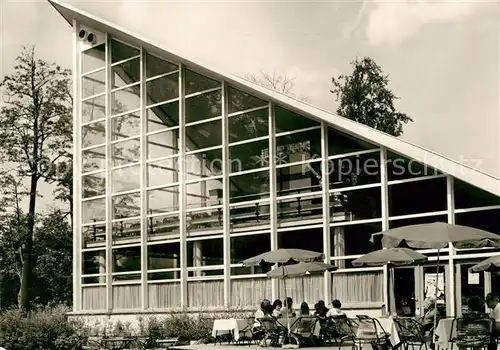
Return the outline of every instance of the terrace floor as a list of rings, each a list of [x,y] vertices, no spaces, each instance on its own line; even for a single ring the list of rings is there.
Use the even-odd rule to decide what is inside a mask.
[[[201,344],[197,345],[175,346],[169,348],[172,350],[259,350],[266,349],[260,346],[252,344],[253,345],[246,345],[240,344],[242,345],[226,344],[218,345],[210,344]],[[333,344],[331,345],[325,345],[321,347],[309,347],[301,348],[299,349],[318,350],[323,350],[326,348],[338,348],[338,345]],[[348,345],[342,347],[342,349],[352,349],[352,346],[348,344]],[[266,348],[270,350],[275,349],[279,349],[277,348],[270,347]]]

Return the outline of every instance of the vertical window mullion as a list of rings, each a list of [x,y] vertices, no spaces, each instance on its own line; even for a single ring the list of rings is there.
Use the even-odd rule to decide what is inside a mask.
[[[269,182],[270,200],[270,240],[271,250],[275,250],[278,249],[277,216],[277,203],[276,199],[277,193],[276,164],[276,139],[275,134],[276,134],[274,109],[275,105],[270,101],[268,106],[269,134],[269,153],[268,151],[269,174],[270,184]],[[271,279],[272,287],[272,299],[274,300],[279,297],[279,284],[277,279]],[[275,269],[276,265],[271,268]]]
[[[108,34],[106,32],[105,37],[106,46],[105,47],[105,63],[106,79],[105,84],[106,88],[105,103],[106,127],[106,131],[105,135],[106,139],[105,153],[106,163],[106,214],[106,307],[109,312],[113,309],[113,297],[112,274],[113,267],[112,250],[112,215],[111,178],[112,156],[111,139],[111,110],[111,89],[110,87],[112,71],[110,67],[111,61],[110,39]]]
[[[140,170],[140,182],[141,204],[140,214],[141,216],[140,223],[141,221],[141,298],[142,310],[145,310],[149,308],[147,279],[148,259],[147,242],[148,238],[147,223],[147,196],[146,191],[147,167],[146,163],[147,139],[145,135],[146,131],[147,123],[145,115],[146,96],[145,89],[145,52],[141,46],[140,63]]]
[[[222,84],[222,114],[223,118],[222,123],[222,157],[223,161],[222,166],[223,180],[223,190],[222,194],[223,198],[223,250],[224,272],[224,305],[227,309],[231,304],[231,255],[230,226],[230,218],[229,199],[230,195],[229,172],[229,157],[230,159],[228,143],[229,139],[228,122],[228,93],[227,84],[224,80]]]

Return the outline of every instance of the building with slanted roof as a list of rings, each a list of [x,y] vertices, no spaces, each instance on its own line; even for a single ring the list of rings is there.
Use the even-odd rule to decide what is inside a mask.
[[[103,20],[55,0],[50,2],[73,28],[74,154],[74,314],[113,315],[239,309],[256,310],[262,298],[274,299],[286,296],[282,282],[265,278],[270,266],[242,267],[241,260],[277,248],[300,248],[323,252],[326,259],[339,267],[338,271],[287,281],[287,293],[296,303],[341,300],[345,309],[352,313],[377,314],[393,297],[398,311],[406,302],[413,313],[420,313],[428,281],[434,278],[437,250],[422,251],[430,257],[427,265],[395,269],[394,295],[389,293],[387,268],[354,268],[350,262],[363,254],[380,248],[380,242],[370,243],[371,234],[399,226],[440,221],[476,227],[500,234],[500,179],[420,147],[249,82],[193,62]],[[451,246],[440,252],[443,299],[448,315],[460,314],[464,298],[500,289],[500,278],[491,274],[468,275],[470,265],[498,252],[491,248],[458,250]]]

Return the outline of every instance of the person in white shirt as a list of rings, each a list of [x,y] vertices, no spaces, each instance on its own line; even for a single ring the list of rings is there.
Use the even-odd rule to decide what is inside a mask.
[[[486,296],[485,301],[487,305],[491,310],[490,314],[490,318],[494,319],[495,321],[492,334],[492,341],[489,347],[490,350],[497,350],[497,345],[496,340],[500,335],[500,301],[498,295],[489,292]]]
[[[271,304],[269,300],[267,299],[263,299],[261,303],[260,308],[255,313],[254,317],[255,321],[254,324],[254,328],[260,328],[261,324],[258,320],[260,319],[269,318],[270,316],[270,312],[269,314]]]
[[[273,304],[272,307],[272,316],[276,318],[278,318],[282,317],[281,312],[281,310],[283,306],[281,300],[277,299],[276,299]]]
[[[339,300],[336,299],[332,301],[332,306],[334,306],[330,309],[328,311],[326,315],[327,318],[331,317],[334,318],[343,318],[347,317],[346,315],[341,309],[342,304],[341,303]]]

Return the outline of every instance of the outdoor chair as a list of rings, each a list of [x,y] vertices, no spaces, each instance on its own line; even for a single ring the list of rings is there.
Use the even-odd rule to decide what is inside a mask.
[[[358,328],[358,324],[356,320],[345,318],[341,318],[339,319],[331,319],[335,326],[337,333],[335,339],[338,340],[339,350],[340,350],[342,346],[349,342],[352,344],[352,348],[354,349],[356,345],[355,341]]]
[[[460,349],[488,349],[489,344],[491,343],[494,320],[489,318],[474,319],[472,318],[456,318],[452,324],[452,329],[456,328],[456,336],[454,337],[450,335],[451,350],[453,350],[453,346],[455,345]]]
[[[254,334],[254,328],[255,318],[253,317],[249,317],[245,319],[245,320],[247,324],[241,329],[239,329],[239,333],[240,335],[237,343],[239,344],[243,343],[244,345],[245,341],[247,341],[249,346],[251,345],[252,341],[257,339],[254,339],[254,335],[256,336],[259,332],[257,331],[256,330]]]
[[[259,343],[262,346],[268,346],[267,342],[270,341],[269,346],[273,347],[279,345],[280,336],[284,334],[287,330],[278,324],[274,318],[261,318],[257,320],[260,323],[262,332],[263,332],[263,336]]]
[[[315,343],[313,338],[314,332],[318,319],[314,316],[303,316],[298,319],[290,328],[290,335],[296,339],[299,346],[306,344],[312,345]]]
[[[432,336],[425,336],[421,324],[415,319],[411,317],[398,317],[394,319],[396,328],[398,332],[401,343],[405,350],[408,350],[410,346],[414,350],[417,345],[419,350],[423,347],[427,350],[427,343],[432,342]]]
[[[354,341],[358,348],[361,349],[364,344],[370,344],[373,348],[377,348],[388,345],[388,334],[387,334],[378,320],[364,315],[358,315],[358,327]]]

